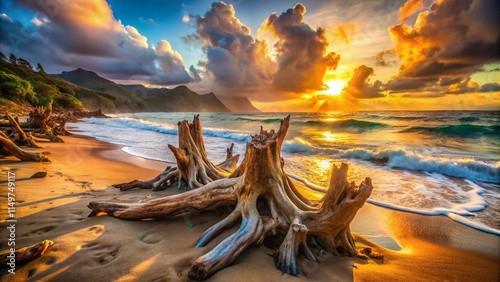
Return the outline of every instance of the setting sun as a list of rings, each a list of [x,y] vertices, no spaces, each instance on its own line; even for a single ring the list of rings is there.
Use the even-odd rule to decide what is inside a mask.
[[[336,96],[341,94],[344,87],[345,87],[346,83],[346,81],[336,79],[328,81],[325,83],[328,87],[329,88],[320,92],[319,93],[331,96]]]

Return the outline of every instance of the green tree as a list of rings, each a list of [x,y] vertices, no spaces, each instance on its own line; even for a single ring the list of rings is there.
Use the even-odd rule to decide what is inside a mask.
[[[9,57],[9,62],[13,65],[17,65],[17,58],[14,54],[10,54]]]
[[[38,72],[39,73],[43,75],[46,75],[47,74],[44,69],[42,65],[39,63],[37,63],[37,65],[36,69]]]
[[[22,58],[18,58],[17,63],[19,65],[27,68],[32,69],[32,67],[30,63],[28,63],[30,62]]]
[[[33,87],[30,82],[23,79],[15,75],[0,71],[0,97],[13,101],[17,101],[21,102],[26,99],[33,104],[37,102],[36,94],[33,90]]]

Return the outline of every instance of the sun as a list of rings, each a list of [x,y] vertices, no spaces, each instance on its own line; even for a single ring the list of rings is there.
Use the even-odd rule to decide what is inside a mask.
[[[337,79],[331,80],[330,80],[324,83],[328,86],[328,89],[322,91],[317,93],[332,96],[336,96],[341,94],[343,89],[345,86],[346,82],[342,80]]]

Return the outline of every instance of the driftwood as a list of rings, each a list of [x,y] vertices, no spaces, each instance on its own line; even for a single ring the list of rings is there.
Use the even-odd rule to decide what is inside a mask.
[[[0,156],[14,156],[22,161],[26,161],[45,162],[50,160],[42,154],[32,152],[28,152],[24,150],[19,147],[12,141],[0,130]]]
[[[29,261],[39,257],[43,255],[46,250],[54,245],[54,242],[49,240],[45,240],[41,242],[34,245],[18,249],[14,252],[15,258],[15,263],[17,263]],[[0,254],[0,264],[3,265],[8,264],[11,260],[11,252],[8,252]]]
[[[145,219],[179,215],[187,212],[212,210],[222,206],[234,206],[234,210],[225,218],[207,230],[196,243],[194,247],[203,247],[225,229],[240,221],[240,227],[235,232],[193,263],[188,274],[190,278],[198,280],[205,279],[231,263],[249,246],[262,243],[265,237],[280,234],[284,235],[284,239],[274,254],[275,266],[283,272],[296,276],[300,274],[296,261],[299,255],[313,261],[317,261],[316,255],[325,251],[334,255],[347,256],[358,255],[349,226],[355,215],[370,195],[373,189],[370,178],[366,178],[359,186],[347,181],[348,164],[343,164],[339,167],[333,166],[330,186],[321,202],[312,202],[301,195],[283,169],[285,163],[281,157],[281,147],[289,126],[289,115],[281,123],[279,130],[267,132],[261,129],[259,134],[252,136],[252,141],[247,144],[245,158],[237,169],[227,178],[214,181],[197,189],[139,204],[131,204],[107,202],[90,202],[88,206],[92,211],[89,216],[94,216],[102,212],[115,217],[125,219]]]
[[[11,124],[14,129],[15,135],[14,143],[19,146],[25,146],[35,148],[40,148],[32,137],[31,134],[26,134],[20,125],[18,119],[13,117],[9,114],[7,112],[7,117]]]
[[[179,149],[169,144],[168,147],[172,152],[176,159],[177,167],[168,166],[162,173],[150,180],[135,180],[125,183],[115,184],[113,186],[122,190],[127,190],[135,188],[146,189],[150,189],[154,191],[163,190],[168,186],[178,182],[179,189],[195,189],[216,180],[228,177],[235,168],[239,159],[239,155],[233,155],[233,143],[227,150],[227,157],[225,161],[218,165],[214,165],[208,158],[205,148],[202,133],[202,127],[200,122],[199,115],[195,115],[192,124],[185,120],[178,123]]]
[[[55,131],[54,133],[54,128],[49,126],[49,122],[52,116],[52,100],[46,108],[42,107],[37,107],[34,111],[30,112],[28,122],[22,126],[24,127],[31,128],[35,128],[32,133],[35,137],[47,139],[52,142],[56,142],[65,143],[59,136],[57,136]]]
[[[73,135],[66,127],[67,120],[65,117],[59,116],[52,116],[49,121],[49,125],[52,127],[53,131],[56,135],[64,136],[68,136]]]

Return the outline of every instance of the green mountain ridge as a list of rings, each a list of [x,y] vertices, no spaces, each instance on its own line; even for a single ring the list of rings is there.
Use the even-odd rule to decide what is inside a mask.
[[[66,71],[59,74],[52,74],[52,76],[61,78],[72,83],[82,87],[106,93],[122,97],[129,99],[132,97],[130,92],[122,86],[114,82],[101,77],[99,75],[92,71],[85,70],[81,68],[71,71]]]
[[[90,110],[102,109],[105,112],[131,112],[138,111],[140,104],[128,98],[121,97],[116,95],[83,87],[67,81],[61,78],[46,74],[41,65],[37,65],[38,71],[33,70],[32,66],[25,60],[11,55],[8,60],[0,59],[0,104],[5,106],[22,104],[27,103],[34,106],[43,105],[47,105],[50,100],[54,100],[54,106],[70,110],[73,110],[86,108]]]
[[[139,111],[160,112],[220,112],[243,111],[239,109],[234,110],[229,107],[217,96],[212,92],[205,94],[199,94],[191,90],[185,85],[178,86],[172,89],[168,88],[148,88],[141,85],[121,85],[107,79],[101,77],[94,72],[79,68],[75,70],[61,73],[53,76],[65,79],[80,86],[128,98],[140,104]],[[259,111],[252,106],[250,111]],[[252,104],[247,100],[250,105]]]

